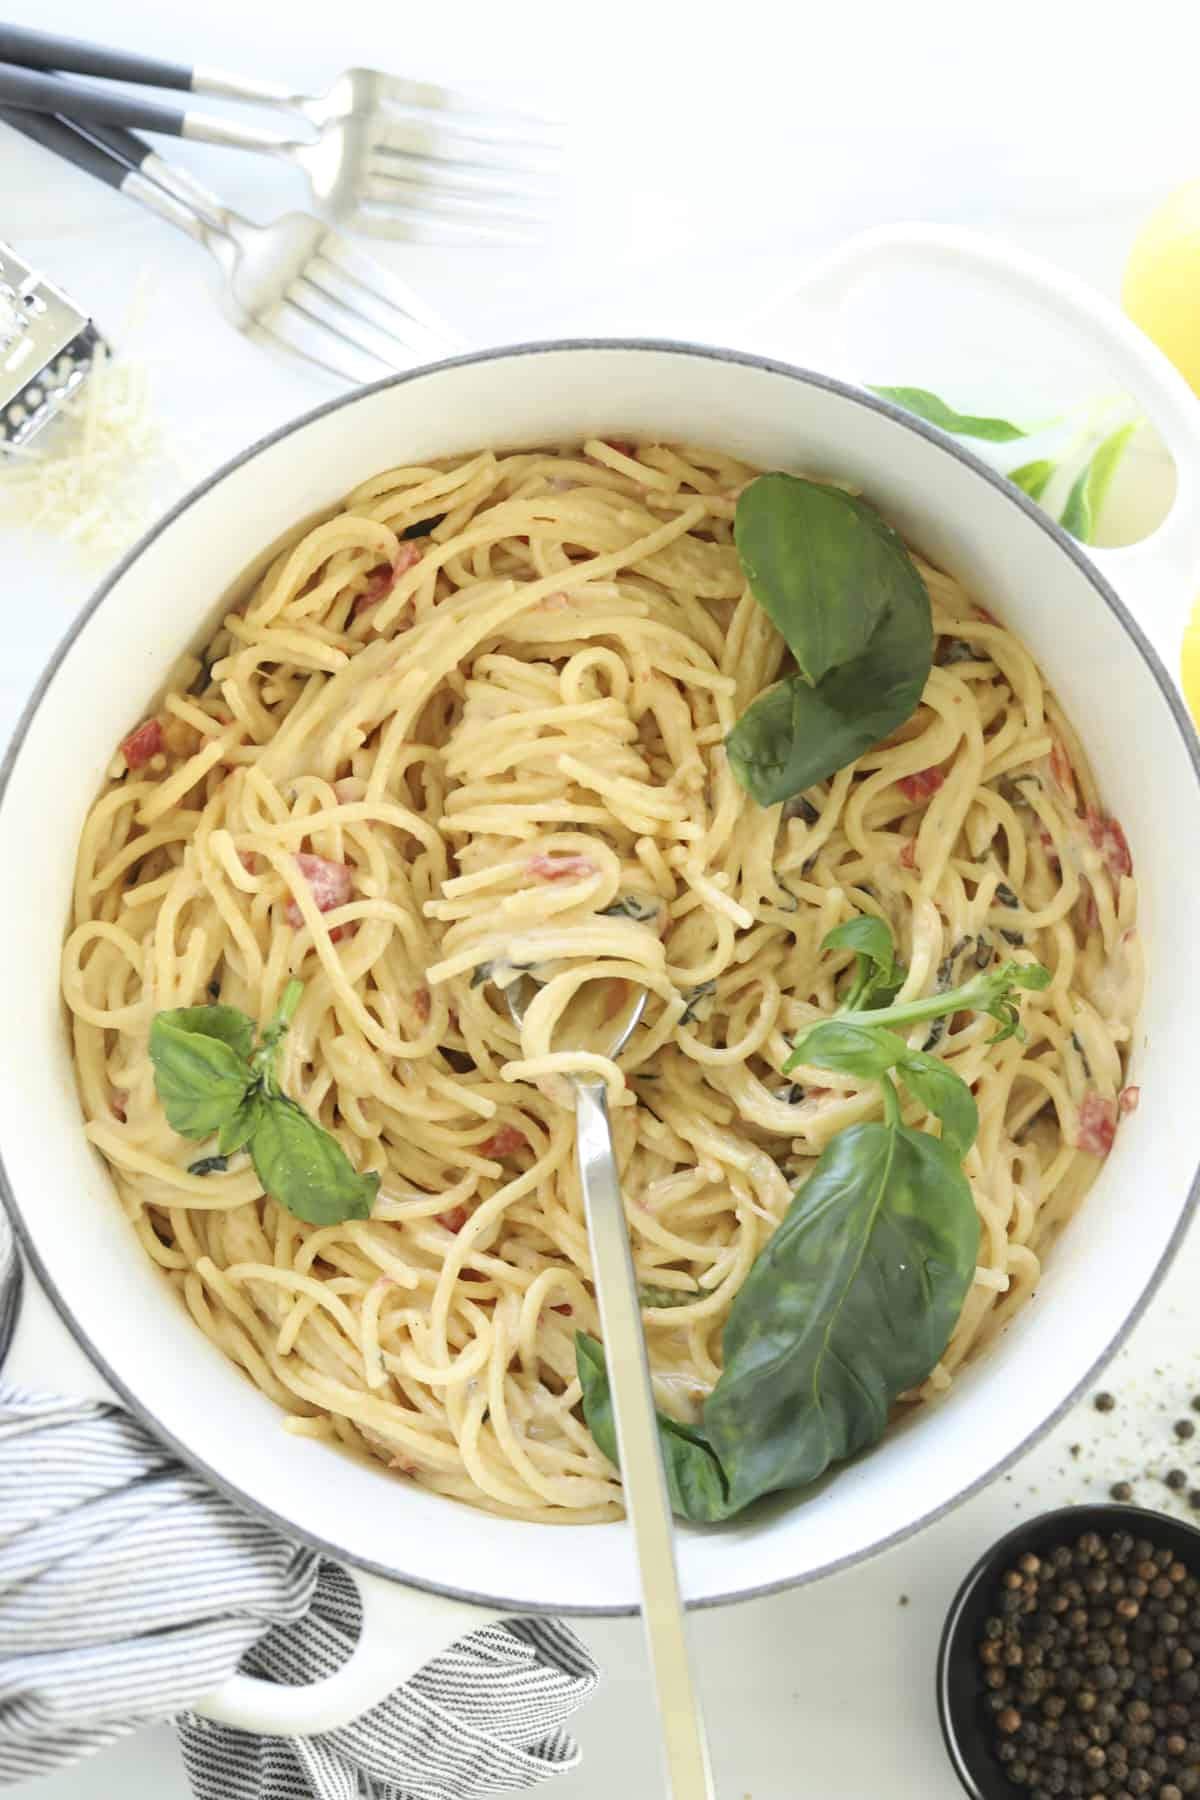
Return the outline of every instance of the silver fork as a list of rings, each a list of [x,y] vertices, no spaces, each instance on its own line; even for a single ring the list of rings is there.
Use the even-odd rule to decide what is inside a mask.
[[[693,1672],[677,1572],[671,1508],[660,1443],[634,1263],[602,1076],[574,1074],[567,1078],[574,1091],[579,1172],[597,1302],[601,1318],[626,1509],[639,1567],[643,1618],[657,1694],[657,1709],[669,1800],[714,1800],[706,1734]],[[593,1051],[615,1059],[630,1039],[645,1010],[647,991],[623,982],[628,997],[616,1017],[609,1017],[607,980],[584,984],[568,1007],[555,1038],[556,1048]],[[519,1032],[529,1009],[537,1004],[538,984],[528,973],[503,989],[510,1014]]]
[[[91,125],[86,133],[62,118],[0,107],[0,119],[153,211],[205,246],[223,269],[225,309],[239,329],[262,337],[355,383],[371,382],[398,368],[449,355],[462,348],[446,326],[401,282],[323,222],[306,214],[292,213],[266,226],[257,226],[226,206],[184,170],[163,160],[133,133]]]
[[[55,93],[39,70],[49,69],[244,99],[284,109],[296,118],[301,136],[102,87],[74,86],[69,109],[73,117],[271,153],[302,169],[316,201],[337,221],[364,233],[435,243],[514,243],[536,238],[548,212],[559,155],[548,125],[517,114],[487,113],[450,88],[408,81],[368,69],[347,69],[324,96],[309,96],[215,71],[174,64],[14,26],[0,26],[0,100],[32,109],[55,110]]]

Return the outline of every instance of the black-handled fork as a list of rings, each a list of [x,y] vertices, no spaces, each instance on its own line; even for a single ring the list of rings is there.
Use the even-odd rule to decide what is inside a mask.
[[[355,383],[371,382],[395,370],[449,355],[461,347],[447,328],[396,278],[327,225],[306,214],[292,213],[267,226],[257,226],[232,210],[185,171],[155,154],[151,146],[130,132],[93,123],[86,130],[54,115],[0,107],[0,120],[97,179],[129,196],[206,247],[223,270],[225,308],[240,329],[258,335]]]
[[[276,155],[299,167],[308,178],[315,200],[335,219],[359,231],[432,243],[508,244],[535,239],[545,218],[557,156],[546,140],[532,141],[529,127],[513,122],[507,131],[493,116],[473,111],[468,101],[449,90],[397,80],[374,71],[346,71],[328,95],[317,99],[185,66],[14,26],[0,26],[0,101],[31,110],[55,111],[54,70],[254,100],[286,109],[300,129],[289,132],[116,89],[74,83],[70,111],[74,118],[179,136]]]

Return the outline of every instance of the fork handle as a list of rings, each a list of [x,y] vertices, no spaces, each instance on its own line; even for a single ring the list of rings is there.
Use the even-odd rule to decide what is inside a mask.
[[[657,1693],[659,1724],[670,1800],[714,1800],[704,1727],[695,1689],[675,1560],[674,1530],[658,1432],[635,1273],[603,1082],[578,1077],[575,1082],[578,1137],[578,1164],[603,1334],[627,1512],[640,1568],[643,1618]]]
[[[133,199],[199,242],[206,242],[206,227],[192,210],[139,172],[138,167],[69,123],[52,115],[0,106],[0,121],[97,179]],[[145,161],[150,155],[149,146],[138,146]]]
[[[38,112],[57,113],[74,119],[145,129],[169,135],[259,151],[284,150],[297,141],[287,134],[127,93],[124,89],[110,90],[94,88],[59,75],[0,62],[0,102]]]
[[[16,25],[0,24],[0,61],[21,65],[32,70],[55,70],[177,90],[191,90],[194,72],[186,65],[137,53]]]

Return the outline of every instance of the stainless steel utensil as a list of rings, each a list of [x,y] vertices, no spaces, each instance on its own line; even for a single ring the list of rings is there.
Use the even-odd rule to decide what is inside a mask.
[[[713,1790],[707,1745],[691,1668],[676,1566],[673,1523],[660,1446],[634,1266],[608,1114],[605,1082],[598,1076],[572,1074],[578,1133],[578,1163],[613,1405],[627,1513],[634,1535],[641,1579],[643,1616],[657,1690],[658,1710],[670,1800],[712,1800]],[[644,1010],[647,993],[641,988],[623,1014],[608,1025],[603,1054],[615,1058],[628,1041]],[[510,1014],[519,1029],[538,988],[529,974],[504,988]],[[575,1038],[578,1018],[580,1040],[572,1048],[599,1047],[592,1023],[568,1009],[563,1035]]]
[[[1,120],[158,214],[208,249],[223,271],[225,309],[238,327],[319,364],[353,383],[367,382],[421,360],[436,360],[461,348],[450,332],[405,285],[327,225],[308,214],[292,213],[264,226],[254,224],[224,204],[186,172],[153,153],[149,145],[132,133],[93,125],[86,131],[62,119],[45,114],[0,107]]]
[[[48,423],[65,400],[82,385],[103,342],[93,322],[64,293],[41,275],[9,246],[0,241],[0,451],[23,447]]]
[[[112,89],[72,84],[71,116],[269,153],[295,164],[308,178],[314,200],[338,222],[365,233],[430,243],[513,243],[539,236],[559,158],[547,125],[516,114],[488,113],[448,88],[402,80],[368,68],[345,70],[325,96],[292,95],[282,88],[12,26],[0,26],[0,101],[36,110],[59,110],[55,90],[38,71],[50,69],[254,101],[291,112],[301,127],[299,135]]]

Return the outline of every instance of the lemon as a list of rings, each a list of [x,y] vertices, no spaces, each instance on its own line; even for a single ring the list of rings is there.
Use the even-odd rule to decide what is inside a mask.
[[[1128,315],[1160,348],[1200,394],[1200,179],[1190,181],[1173,193],[1146,219],[1130,251],[1123,278],[1122,301]]]

